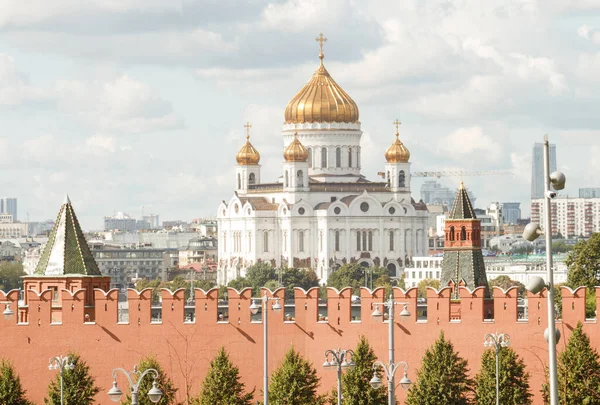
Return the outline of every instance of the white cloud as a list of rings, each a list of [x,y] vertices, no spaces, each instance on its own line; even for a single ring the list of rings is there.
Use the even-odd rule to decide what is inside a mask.
[[[473,163],[480,163],[484,161],[491,162],[497,162],[502,158],[503,150],[502,146],[491,137],[484,134],[481,127],[476,126],[468,128],[460,128],[440,140],[437,145],[437,154],[449,158],[458,164],[465,166],[473,167]]]
[[[107,152],[114,153],[116,148],[116,141],[114,137],[100,135],[96,135],[91,137],[86,140],[86,145],[90,152],[94,154],[103,154]]]

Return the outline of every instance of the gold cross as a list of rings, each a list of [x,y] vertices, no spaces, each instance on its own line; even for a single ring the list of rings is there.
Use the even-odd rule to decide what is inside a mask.
[[[246,139],[249,139],[250,135],[250,129],[252,126],[248,121],[244,126],[246,129]]]
[[[323,56],[323,45],[327,40],[328,39],[324,37],[322,33],[320,33],[318,37],[314,40],[317,42],[319,42],[320,52],[321,53],[319,55],[322,60]]]
[[[401,125],[401,122],[397,119],[392,123],[395,125],[396,129],[396,135],[400,134],[399,133],[399,125]]]

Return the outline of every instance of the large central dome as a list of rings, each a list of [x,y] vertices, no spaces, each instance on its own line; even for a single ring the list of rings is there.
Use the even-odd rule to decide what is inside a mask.
[[[334,122],[351,123],[358,123],[359,119],[359,113],[357,105],[347,93],[335,82],[326,69],[323,64],[323,55],[321,51],[319,56],[321,60],[319,67],[308,82],[287,105],[285,111],[285,124],[312,123],[330,123]]]

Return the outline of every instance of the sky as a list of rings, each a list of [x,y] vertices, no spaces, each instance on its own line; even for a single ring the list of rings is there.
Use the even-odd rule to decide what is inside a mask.
[[[450,170],[513,170],[515,175],[462,178],[477,197],[478,208],[494,201],[520,201],[525,215],[529,209],[532,143],[542,141],[545,133],[556,146],[558,166],[567,176],[566,194],[576,196],[579,187],[600,187],[600,0],[412,0],[394,1],[324,0],[52,0],[0,0],[0,196],[19,198],[19,219],[37,221],[54,218],[68,193],[84,229],[100,229],[103,217],[122,210],[137,218],[143,213],[158,213],[162,221],[214,216],[220,202],[231,198],[235,184],[235,155],[244,143],[244,123],[252,123],[251,141],[261,154],[262,181],[273,181],[280,175],[283,146],[281,131],[285,106],[318,67],[318,45],[314,39],[322,32],[327,38],[324,63],[333,77],[358,104],[362,126],[362,174],[375,181],[385,165],[384,152],[394,139],[394,119],[401,120],[400,137],[411,152],[412,171]],[[444,185],[455,189],[462,179],[451,177],[439,179]],[[417,201],[423,179],[412,179],[413,196]]]

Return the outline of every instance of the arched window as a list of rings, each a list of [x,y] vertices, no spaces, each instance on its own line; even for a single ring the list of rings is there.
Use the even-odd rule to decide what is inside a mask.
[[[455,240],[455,230],[454,226],[451,226],[450,229],[449,234],[450,232],[449,237],[450,242]]]
[[[369,231],[368,234],[368,250],[371,251],[373,250],[373,235],[372,231]]]
[[[302,170],[298,170],[297,175],[297,186],[299,187],[303,187],[303,172]]]
[[[387,173],[387,181],[388,187],[391,183],[391,178],[389,170]]]
[[[367,250],[367,233],[368,232],[364,231],[362,233],[362,250],[365,251]]]
[[[352,168],[352,147],[348,147],[348,167]]]
[[[405,172],[402,170],[400,170],[398,178],[399,178],[399,182],[398,186],[401,187],[405,187]]]
[[[340,233],[339,231],[335,231],[335,250],[336,252],[340,251]]]
[[[288,187],[289,181],[288,176],[288,172],[286,169],[284,176],[284,187]]]
[[[356,167],[358,168],[362,167],[360,165],[360,157],[361,147],[359,147],[361,146],[357,147],[357,152]]]
[[[391,277],[396,277],[396,265],[393,263],[389,263],[387,266],[388,271],[388,275]]]
[[[327,148],[323,147],[322,149],[321,147],[321,167],[323,168],[327,168]]]
[[[389,232],[389,249],[390,251],[394,251],[394,231],[392,230],[390,231]]]
[[[461,241],[465,241],[466,239],[466,229],[463,225],[463,227],[461,227],[461,235],[460,237]]]
[[[268,252],[269,250],[269,236],[268,231],[264,231],[263,234],[263,250],[264,252]]]
[[[248,180],[248,184],[251,185],[255,184],[255,175],[254,173],[250,173],[249,176]]]
[[[361,232],[359,231],[356,232],[357,239],[357,243],[356,250],[359,251],[361,250]]]
[[[308,167],[311,168],[312,168],[313,164],[313,152],[312,148],[308,148]]]
[[[304,252],[304,231],[300,231],[298,232],[299,246],[299,252]]]
[[[241,176],[238,172],[237,177],[237,188],[240,189],[241,189]]]
[[[341,148],[339,147],[336,148],[336,153],[335,157],[336,161],[336,168],[340,168],[341,166]]]

